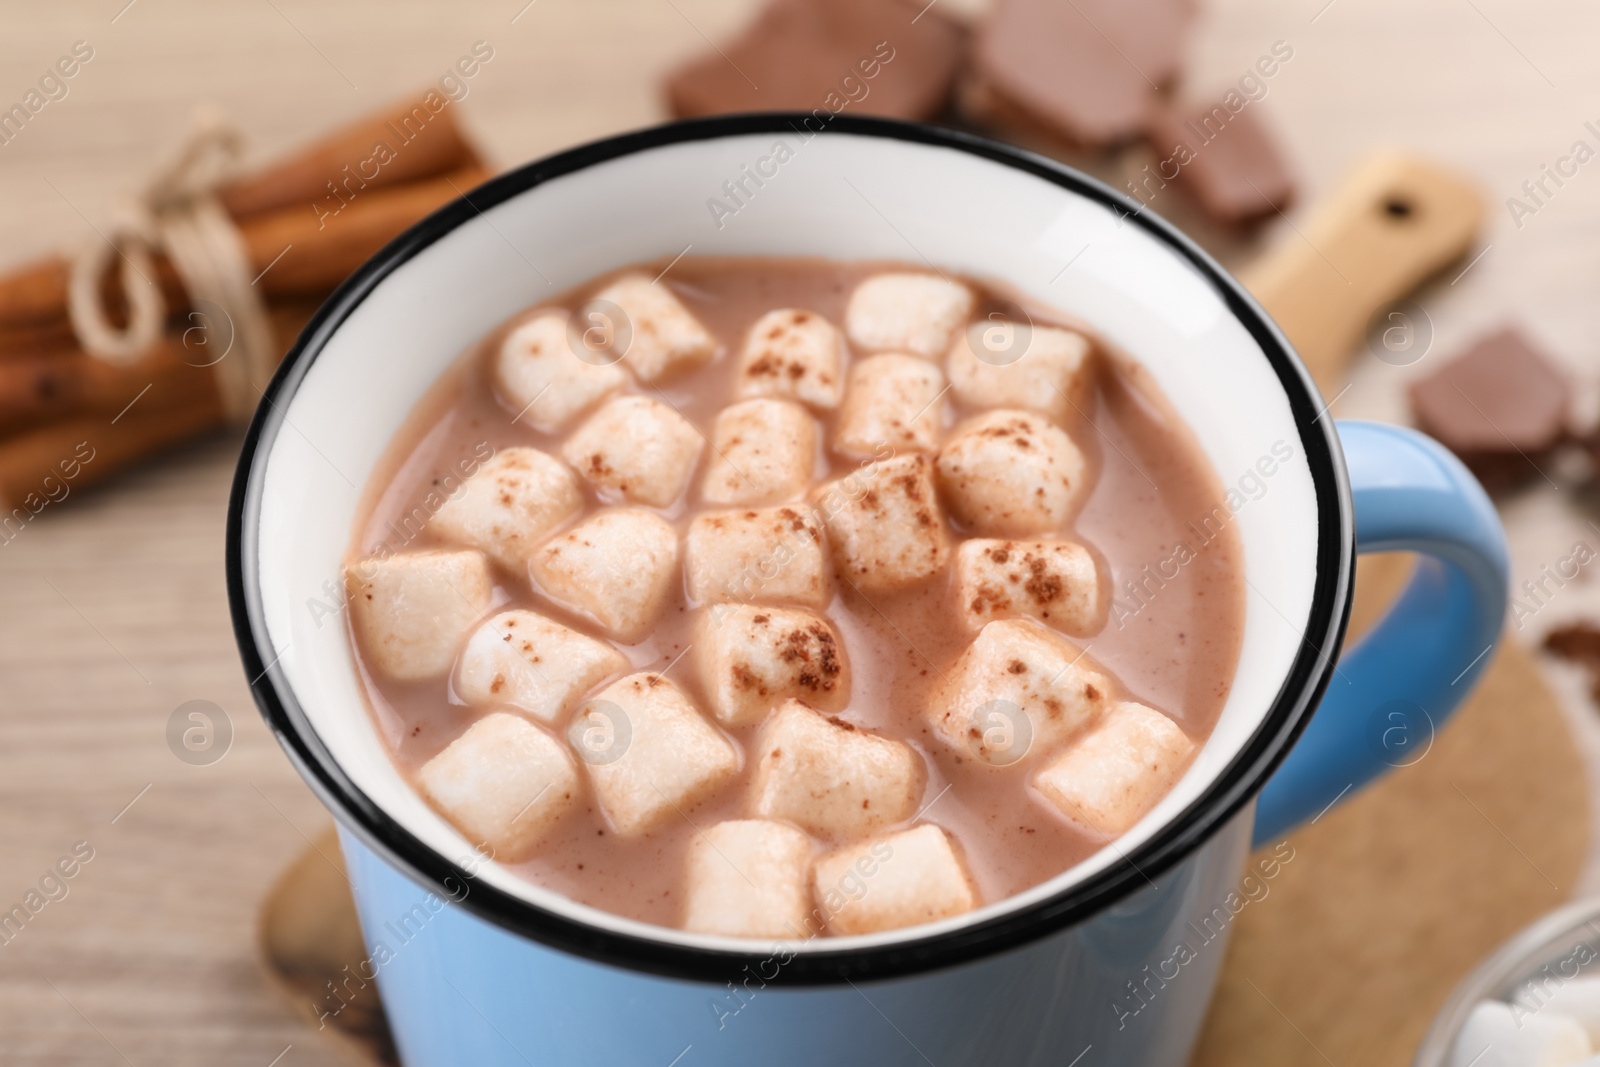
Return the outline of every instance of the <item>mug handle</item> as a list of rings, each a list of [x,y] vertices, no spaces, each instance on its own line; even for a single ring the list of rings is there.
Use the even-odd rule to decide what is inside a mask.
[[[1261,792],[1256,811],[1254,843],[1261,845],[1320,813],[1389,767],[1406,765],[1425,756],[1435,731],[1464,699],[1487,664],[1500,637],[1508,598],[1509,562],[1504,530],[1484,490],[1457,458],[1432,439],[1410,429],[1371,422],[1343,421],[1337,423],[1351,486],[1357,553],[1411,551],[1421,554],[1409,583],[1379,624],[1340,657],[1321,702],[1301,737]]]

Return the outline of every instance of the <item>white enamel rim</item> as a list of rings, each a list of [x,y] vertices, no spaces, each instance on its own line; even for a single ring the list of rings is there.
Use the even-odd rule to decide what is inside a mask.
[[[1237,512],[1250,589],[1239,673],[1218,725],[1193,766],[1168,796],[1126,835],[1050,882],[957,918],[888,934],[784,943],[788,973],[801,982],[907,973],[999,951],[1077,921],[1123,896],[1200,845],[1259,789],[1305,723],[1331,669],[1316,647],[1338,647],[1347,611],[1354,534],[1341,454],[1306,373],[1279,332],[1240,287],[1174,229],[1103,186],[1056,163],[968,135],[882,120],[835,118],[826,132],[805,137],[800,116],[756,115],[674,124],[586,146],[504,175],[427,218],[380,253],[328,300],[281,367],[247,437],[229,516],[229,590],[242,654],[259,706],[298,768],[343,822],[423,885],[463,878],[470,845],[400,779],[364,707],[344,627],[317,621],[306,605],[338,577],[359,497],[374,466],[416,401],[466,345],[521,308],[625,263],[678,255],[774,254],[917,261],[1010,284],[1081,319],[1143,364],[1188,422],[1225,483],[1233,484],[1279,441],[1293,448],[1265,496]],[[773,946],[655,927],[578,904],[489,863],[478,866],[465,905],[494,922],[564,949],[657,973],[713,978],[771,954]],[[718,227],[707,201],[757,166],[768,178]],[[778,141],[791,147],[785,162],[772,163]]]

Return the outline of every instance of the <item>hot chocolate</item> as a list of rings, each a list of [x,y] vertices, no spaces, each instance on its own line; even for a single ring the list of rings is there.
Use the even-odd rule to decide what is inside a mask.
[[[1216,723],[1237,664],[1244,610],[1241,552],[1219,478],[1148,376],[1081,326],[1018,296],[921,266],[794,259],[684,260],[627,268],[542,304],[492,331],[420,404],[374,481],[348,560],[352,636],[373,714],[401,769],[446,820],[530,881],[623,916],[706,933],[769,938],[867,933],[938,919],[1003,899],[1063,872],[1131,827],[1177,780]]]

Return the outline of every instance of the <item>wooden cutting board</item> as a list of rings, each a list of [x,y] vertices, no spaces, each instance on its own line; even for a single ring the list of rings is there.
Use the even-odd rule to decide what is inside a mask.
[[[1589,844],[1585,775],[1559,708],[1526,649],[1508,641],[1491,664],[1477,690],[1417,764],[1396,771],[1288,839],[1296,853],[1263,900],[1242,912],[1193,1067],[1270,1063],[1274,1067],[1401,1067],[1410,1063],[1417,1045],[1454,985],[1506,938],[1570,896]]]
[[[1582,865],[1589,836],[1584,772],[1557,703],[1526,650],[1507,640],[1473,696],[1417,762],[1390,774],[1290,838],[1296,853],[1264,897],[1240,914],[1213,1007],[1194,1060],[1195,1067],[1247,1064],[1404,1065],[1454,982],[1504,938],[1569,895]],[[1416,160],[1384,157],[1359,168],[1284,247],[1247,273],[1245,280],[1293,340],[1328,397],[1337,397],[1349,360],[1374,313],[1405,296],[1471,247],[1483,213],[1477,194],[1452,177]],[[331,830],[292,863],[262,905],[259,939],[264,964],[290,1002],[314,1021],[327,982],[365,955]],[[329,1020],[326,1028],[376,1063],[393,1063],[393,1049],[378,1001],[370,994]],[[1405,556],[1368,557],[1361,565],[1352,635],[1369,626],[1403,583],[1410,566]]]
[[[1193,1062],[1194,1067],[1246,1064],[1400,1067],[1411,1062],[1416,1046],[1455,983],[1508,936],[1570,896],[1590,845],[1585,770],[1556,699],[1529,653],[1508,635],[1474,693],[1416,763],[1393,771],[1288,839],[1296,854],[1262,900],[1241,912],[1216,997]],[[1469,250],[1483,211],[1475,193],[1453,177],[1411,159],[1379,159],[1360,168],[1291,243],[1247,273],[1244,279],[1294,342],[1329,398],[1339,395],[1349,362],[1371,317]],[[1408,556],[1375,556],[1361,562],[1350,639],[1373,624],[1409,575]]]

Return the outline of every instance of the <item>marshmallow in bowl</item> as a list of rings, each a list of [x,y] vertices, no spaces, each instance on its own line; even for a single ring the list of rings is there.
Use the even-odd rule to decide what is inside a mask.
[[[1512,997],[1512,1006],[1522,1014],[1542,1013],[1546,1011],[1573,1019],[1583,1026],[1591,1041],[1600,1047],[1600,977],[1581,976],[1556,984],[1548,979],[1538,978],[1532,979]]]
[[[1583,1063],[1593,1052],[1589,1037],[1582,1026],[1574,1020],[1549,1010],[1525,1016],[1503,1002],[1486,1000],[1476,1004],[1457,1037],[1448,1062],[1449,1067],[1562,1067]]]
[[[537,549],[530,560],[529,573],[542,592],[558,603],[593,620],[614,639],[631,643],[643,637],[660,617],[678,570],[678,537],[673,528],[653,512],[636,508],[614,508],[601,511]]]
[[[532,853],[555,825],[577,806],[580,790],[573,759],[560,742],[518,715],[496,711],[477,721],[420,769],[417,782],[427,798],[475,845],[488,844],[496,860],[514,863]]]
[[[893,452],[932,452],[937,449],[941,432],[941,410],[938,402],[947,385],[937,365],[903,354],[890,353],[865,359],[852,367],[832,443],[836,450],[852,456],[879,456]]]
[[[788,700],[764,724],[756,740],[752,809],[759,816],[786,820],[820,836],[848,840],[898,823],[913,815],[921,795],[924,773],[920,756],[906,744],[871,733],[835,716],[824,716],[798,700]]]
[[[958,427],[938,454],[938,471],[941,493],[955,520],[976,533],[989,536],[1024,537],[1058,530],[1072,515],[1088,489],[1088,465],[1082,452],[1066,433],[1038,414],[1012,409],[998,409],[970,419]]]
[[[1121,702],[1110,707],[1101,719],[1039,772],[1033,783],[1040,793],[1070,819],[1105,836],[1126,832],[1160,799],[1185,768],[1197,747],[1178,725],[1162,713],[1136,702]]]
[[[361,560],[345,568],[354,628],[375,671],[398,681],[417,681],[443,676],[449,670],[468,628],[489,608],[494,593],[488,560],[479,551],[428,551]]]
[[[666,508],[682,495],[704,446],[704,439],[691,423],[669,405],[645,396],[620,396],[606,403],[578,428],[562,447],[562,457],[586,480],[603,493],[627,502]]]
[[[1045,752],[1088,727],[1101,716],[1109,701],[1111,683],[1078,648],[1030,620],[990,621],[947,671],[929,695],[927,715],[936,733],[959,753],[970,754],[987,763],[1005,767],[1033,753]]]
[[[756,605],[715,604],[701,610],[696,621],[693,647],[701,688],[709,694],[712,713],[726,726],[741,726],[759,723],[773,707],[794,696],[817,708],[828,711],[841,710],[849,700],[851,676],[839,634],[825,618],[807,611]]]
[[[519,420],[546,433],[558,431],[605,396],[625,385],[629,376],[620,366],[579,357],[569,336],[569,315],[555,310],[543,312],[510,332],[501,344],[492,366],[495,386]]]
[[[813,891],[820,907],[827,913],[830,933],[845,935],[880,932],[951,917],[971,910],[978,901],[967,870],[943,828],[925,823],[917,827],[848,846],[817,860],[813,870]]]
[[[508,705],[521,709],[546,724],[556,724],[583,694],[606,678],[628,669],[629,661],[609,644],[589,637],[527,610],[513,610],[496,615],[479,626],[470,636],[458,660],[454,684],[456,694],[472,706]]]
[[[511,447],[500,450],[467,479],[457,491],[436,511],[428,525],[432,532],[448,540],[480,549],[507,569],[521,573],[535,547],[580,510],[583,496],[571,471],[560,461],[532,447]]]
[[[714,728],[682,691],[666,676],[649,672],[629,675],[602,689],[580,709],[568,727],[568,737],[585,765],[601,807],[617,832],[625,837],[641,835],[668,819],[687,818],[696,804],[728,781],[740,767],[739,751]]]
[[[812,857],[812,842],[806,834],[781,822],[753,819],[720,822],[691,839],[688,847],[686,887],[687,897],[682,924],[690,932],[749,938],[805,938],[805,922],[811,907],[809,876]]]
[[[932,578],[944,568],[949,558],[949,539],[933,482],[933,463],[927,455],[909,454],[874,462],[820,488],[815,495],[815,510],[822,516],[840,577],[866,595],[899,590]]]
[[[650,279],[641,274],[630,274],[619,278],[596,295],[595,302],[610,302],[622,310],[624,322],[611,324],[614,330],[628,332],[627,343],[620,358],[644,382],[651,383],[703,362],[711,357],[717,347],[714,338],[663,282]]]
[[[1062,425],[1069,425],[1077,415],[1087,416],[1091,410],[1094,384],[1092,346],[1081,334],[1060,328],[1014,323],[978,324],[958,336],[947,357],[946,367],[954,396],[970,406],[985,408],[1018,408],[1041,412]],[[985,330],[1011,331],[997,336],[995,350],[984,348]],[[974,331],[979,346],[974,348]]]
[[[817,431],[815,421],[804,407],[789,401],[759,398],[730,405],[718,414],[713,428],[710,454],[701,490],[702,499],[716,505],[749,505],[773,503],[797,498],[809,487],[815,458]]]
[[[852,293],[846,312],[846,330],[852,344],[864,351],[890,350],[910,353],[925,359],[936,359],[945,353],[955,332],[962,326],[972,309],[975,298],[966,286],[932,274],[894,272],[875,275],[861,282]]]
[[[1104,624],[1108,600],[1093,555],[1083,545],[1065,541],[1017,541],[975,538],[960,543],[955,554],[956,606],[968,630],[977,631],[992,620],[1029,616],[1055,629],[1074,634],[1092,635]]]
[[[685,565],[689,596],[699,604],[728,603],[793,604],[821,610],[832,596],[822,528],[808,506],[793,506],[705,513],[693,519],[686,538]]]
[[[795,400],[823,412],[837,407],[843,388],[843,344],[838,329],[821,315],[803,309],[787,308],[766,313],[751,327],[736,369],[735,394],[742,398],[767,397]]]

